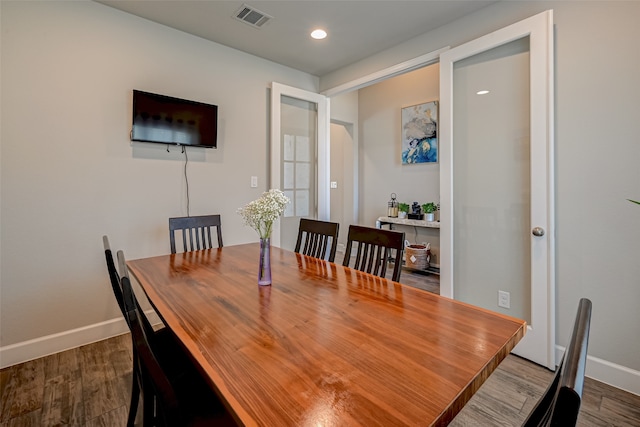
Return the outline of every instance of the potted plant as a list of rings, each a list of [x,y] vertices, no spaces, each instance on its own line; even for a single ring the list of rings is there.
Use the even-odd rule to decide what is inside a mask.
[[[406,218],[409,211],[409,205],[406,203],[399,203],[398,207],[399,213],[399,217],[402,218]]]
[[[422,209],[425,214],[425,220],[429,222],[433,222],[435,219],[435,213],[437,209],[437,205],[433,202],[429,202],[422,205]]]

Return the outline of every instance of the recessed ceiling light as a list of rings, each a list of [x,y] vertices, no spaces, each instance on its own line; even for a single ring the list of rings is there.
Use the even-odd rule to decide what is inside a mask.
[[[327,34],[325,30],[319,29],[315,29],[315,30],[311,32],[311,37],[315,39],[319,40],[323,39],[327,37]]]
[[[481,90],[477,92],[477,95],[484,95],[489,93],[489,91],[487,90]]]

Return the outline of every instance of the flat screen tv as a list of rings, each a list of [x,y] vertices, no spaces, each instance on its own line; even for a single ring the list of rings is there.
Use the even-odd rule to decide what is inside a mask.
[[[217,106],[209,104],[140,91],[133,89],[133,114],[131,140],[137,141],[212,148],[217,148]]]

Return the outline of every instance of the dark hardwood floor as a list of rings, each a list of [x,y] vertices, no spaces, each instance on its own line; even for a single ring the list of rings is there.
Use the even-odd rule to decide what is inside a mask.
[[[130,336],[126,334],[0,370],[0,427],[94,426],[114,427],[125,426],[129,403],[132,369],[132,356]],[[520,426],[551,380],[553,372],[511,354],[501,364],[453,421],[450,426]],[[583,395],[583,401],[578,426],[640,426],[640,397],[587,378]],[[417,274],[403,270],[400,282],[438,293],[438,276]]]

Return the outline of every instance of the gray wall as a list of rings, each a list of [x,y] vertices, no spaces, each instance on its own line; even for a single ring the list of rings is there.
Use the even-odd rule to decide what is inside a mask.
[[[101,239],[107,233],[114,248],[122,248],[130,259],[168,253],[168,217],[186,215],[186,191],[183,175],[184,157],[175,146],[167,153],[164,145],[130,144],[129,135],[131,124],[131,91],[135,88],[219,105],[219,146],[218,150],[188,149],[191,214],[221,213],[224,243],[229,245],[258,240],[255,231],[243,225],[235,210],[266,191],[268,150],[269,84],[276,81],[314,91],[318,89],[318,78],[127,14],[94,2],[1,2],[1,6],[2,54],[1,206],[0,349],[8,350],[15,344],[47,341],[47,336],[74,331],[84,338],[88,327],[96,329],[94,338],[106,333],[112,319],[121,319],[108,282]],[[258,176],[259,188],[250,188],[250,176]]]
[[[339,71],[321,78],[321,90],[327,89],[446,46],[455,46],[547,9],[554,9],[556,60],[556,135],[557,309],[557,344],[564,347],[568,340],[579,297],[589,297],[594,305],[589,352],[590,356],[601,359],[604,368],[610,364],[619,365],[620,379],[634,382],[637,393],[640,367],[640,313],[637,306],[640,299],[640,208],[626,201],[627,198],[640,198],[640,126],[638,100],[640,96],[640,51],[637,46],[640,30],[637,21],[640,14],[640,2],[501,2]],[[393,186],[384,186],[378,196],[372,191],[362,204],[380,209]],[[362,212],[361,219],[370,223],[372,213]],[[361,144],[367,146],[367,136],[361,134]],[[365,150],[364,156],[373,156]]]

